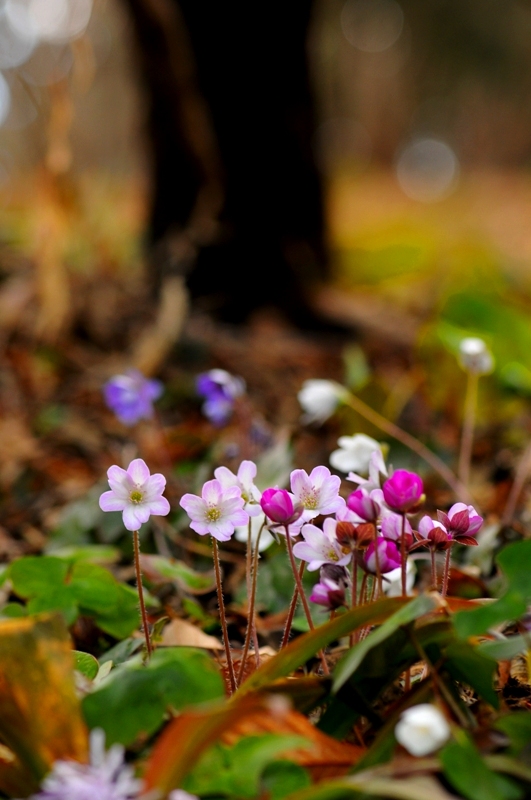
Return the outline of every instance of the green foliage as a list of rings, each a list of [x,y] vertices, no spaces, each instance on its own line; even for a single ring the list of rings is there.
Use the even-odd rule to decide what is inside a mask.
[[[203,652],[191,647],[157,649],[148,663],[144,665],[140,656],[136,656],[115,668],[101,683],[95,691],[85,697],[83,701],[83,712],[89,727],[103,727],[108,744],[118,742],[129,746],[139,737],[148,737],[158,729],[169,711],[179,711],[192,705],[216,699],[223,696],[224,688],[222,679],[212,660]]]
[[[531,564],[531,540],[526,540],[511,544],[505,547],[495,559],[505,578],[506,588],[502,596],[494,602],[486,604],[472,610],[458,612],[454,618],[455,629],[461,638],[478,635],[499,624],[507,621],[516,620],[522,616],[531,602],[531,582],[529,578],[529,564]]]
[[[277,762],[278,756],[290,749],[310,746],[302,737],[270,734],[257,736],[251,736],[240,739],[232,748],[218,744],[208,750],[200,759],[185,781],[184,788],[193,794],[200,795],[223,795],[236,798],[255,798],[261,796],[261,777],[268,766],[272,767],[268,773],[268,783],[276,788],[276,797],[281,798],[288,792],[290,782],[293,790],[309,785],[309,779],[305,770],[288,762]],[[282,786],[281,781],[282,777],[288,778],[288,786]]]
[[[73,652],[75,663],[75,669],[91,681],[97,676],[99,669],[99,663],[95,657],[87,653],[75,650]]]
[[[72,625],[80,614],[92,617],[101,630],[117,638],[127,637],[138,625],[137,593],[134,589],[117,581],[107,569],[83,560],[73,562],[54,556],[27,556],[11,563],[8,574],[15,594],[26,600],[28,613],[33,614],[45,611],[61,611],[68,625]]]
[[[463,731],[454,731],[454,740],[445,745],[440,754],[440,758],[444,774],[450,784],[468,800],[518,800],[524,795],[522,790],[514,781],[491,771],[470,739]]]

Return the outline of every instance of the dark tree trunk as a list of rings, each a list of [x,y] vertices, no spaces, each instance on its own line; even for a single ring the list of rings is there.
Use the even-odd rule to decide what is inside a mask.
[[[153,161],[153,195],[150,234],[157,284],[166,274],[186,272],[191,296],[232,321],[242,320],[255,308],[266,305],[280,306],[293,320],[303,324],[308,317],[307,295],[313,285],[326,278],[327,264],[324,242],[321,186],[313,158],[311,143],[314,127],[313,105],[306,58],[306,41],[312,0],[272,0],[266,4],[191,0],[126,0],[134,21],[139,50],[139,65],[149,104],[148,129]]]

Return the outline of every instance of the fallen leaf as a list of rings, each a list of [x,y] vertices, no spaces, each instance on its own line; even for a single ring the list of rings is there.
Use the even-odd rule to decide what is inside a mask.
[[[162,646],[180,646],[195,647],[213,650],[223,650],[223,646],[218,639],[205,633],[199,628],[183,619],[177,618],[172,620],[169,624],[165,626],[162,633],[161,642]]]

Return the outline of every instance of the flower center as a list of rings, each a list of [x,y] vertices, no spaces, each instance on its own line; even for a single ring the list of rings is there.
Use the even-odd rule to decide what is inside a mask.
[[[132,503],[137,504],[141,503],[143,500],[143,493],[139,490],[136,489],[130,492],[130,499]]]
[[[319,497],[318,493],[316,489],[315,489],[305,491],[301,494],[300,501],[303,505],[305,509],[312,510],[317,510],[319,503]]]
[[[339,557],[337,553],[334,549],[330,549],[328,553],[328,559],[333,562],[339,561]]]
[[[215,522],[219,520],[221,516],[221,510],[217,507],[214,506],[209,508],[206,512],[206,518],[208,522]]]

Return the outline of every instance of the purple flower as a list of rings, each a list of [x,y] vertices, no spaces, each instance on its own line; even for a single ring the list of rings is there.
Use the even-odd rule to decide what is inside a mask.
[[[287,490],[276,488],[268,488],[262,494],[260,502],[261,507],[266,516],[273,522],[280,525],[285,525],[294,522],[300,518],[303,511],[302,506],[294,506],[292,498]]]
[[[163,391],[163,384],[156,380],[146,378],[142,373],[135,369],[130,369],[125,374],[113,376],[103,387],[104,397],[106,404],[123,424],[130,426],[135,424],[141,419],[150,419],[153,415],[153,402],[159,398]]]
[[[478,514],[473,506],[458,502],[451,507],[447,513],[438,511],[437,514],[439,520],[453,536],[454,539],[458,540],[465,535],[472,538],[479,530],[483,523],[483,518]]]
[[[325,577],[321,577],[320,582],[313,587],[309,600],[326,608],[331,611],[345,605],[345,587],[343,583],[339,583]]]
[[[375,551],[377,546],[379,560],[380,570],[382,574],[388,573],[401,566],[402,561],[400,553],[394,541],[387,540],[380,537],[377,540],[377,545],[373,542],[368,545],[363,558],[364,565],[368,572],[376,575],[376,556]]]
[[[30,800],[128,800],[138,797],[142,788],[141,780],[134,779],[133,768],[124,764],[124,747],[115,743],[106,754],[104,747],[104,732],[100,729],[94,729],[90,735],[90,764],[83,764],[73,761],[56,761],[51,771],[42,783],[42,791],[31,796]]]
[[[372,497],[368,490],[362,487],[350,494],[347,500],[347,507],[356,514],[363,520],[369,522],[374,522],[378,517],[380,510],[380,506]]]
[[[452,536],[441,522],[434,520],[426,514],[420,521],[418,527],[418,536],[422,538],[418,541],[435,550],[445,550],[452,545]]]
[[[247,513],[251,516],[257,516],[261,514],[261,509],[260,502],[261,494],[254,483],[257,472],[256,464],[251,461],[245,460],[241,462],[237,475],[231,472],[227,467],[222,466],[214,470],[215,478],[219,481],[224,489],[234,486],[238,486],[245,504],[244,507]]]
[[[245,392],[245,382],[240,378],[235,377],[223,369],[213,369],[197,376],[196,387],[198,394],[205,398],[202,410],[205,416],[216,426],[222,426],[226,424],[232,415],[235,400]]]
[[[352,556],[350,549],[345,554],[336,538],[336,528],[337,522],[331,518],[327,518],[323,525],[323,530],[312,524],[307,524],[302,527],[301,533],[304,540],[294,545],[293,552],[296,557],[308,562],[308,571],[314,571],[326,563],[331,563],[344,566],[350,562]]]
[[[417,506],[421,500],[423,492],[423,483],[421,478],[415,473],[402,469],[395,471],[391,477],[385,481],[382,488],[385,502],[392,510],[403,512],[409,511]]]
[[[109,483],[111,490],[104,493],[100,496],[99,502],[100,508],[104,511],[122,511],[124,527],[131,531],[137,531],[143,523],[147,522],[151,514],[158,515],[167,515],[171,509],[167,499],[162,496],[166,483],[165,477],[161,474],[150,475],[149,469],[142,459],[135,459],[129,465],[127,471],[115,465],[110,467],[107,473]]]
[[[243,508],[244,504],[240,488],[234,485],[224,489],[219,480],[210,480],[204,484],[201,497],[188,493],[181,498],[180,504],[185,510],[191,520],[190,527],[200,535],[210,534],[219,541],[229,541],[236,527],[248,523],[249,516]]]
[[[339,496],[341,480],[338,476],[332,476],[328,467],[318,466],[308,475],[304,469],[293,470],[291,474],[291,488],[296,500],[304,509],[303,520],[307,521],[321,514],[332,514],[345,506],[345,500]]]

